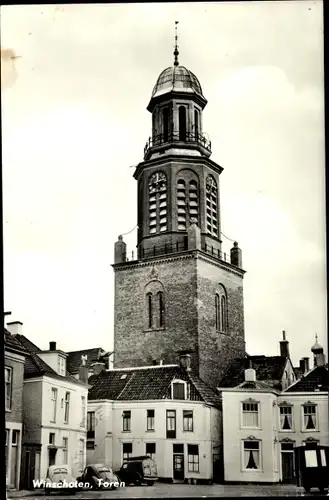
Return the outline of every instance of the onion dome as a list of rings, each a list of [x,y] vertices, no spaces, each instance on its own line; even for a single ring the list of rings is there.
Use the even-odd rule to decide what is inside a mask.
[[[318,342],[318,337],[319,336],[315,335],[316,341],[314,345],[312,346],[311,351],[315,354],[319,354],[323,353],[323,348]]]
[[[174,90],[193,93],[197,93],[203,97],[202,90],[200,83],[197,77],[189,70],[185,67],[180,65],[174,65],[163,70],[159,76],[155,85],[152,92],[152,98],[166,93]]]

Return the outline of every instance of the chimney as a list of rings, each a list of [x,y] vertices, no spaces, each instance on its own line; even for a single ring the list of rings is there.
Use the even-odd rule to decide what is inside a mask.
[[[187,230],[188,238],[188,250],[196,250],[201,249],[201,233],[200,229],[197,224],[197,220],[193,218],[190,220],[190,224]]]
[[[155,366],[157,365],[157,361],[155,359],[152,361],[152,365]]]
[[[304,357],[303,359],[305,363],[305,373],[308,373],[309,371],[309,357]]]
[[[163,361],[161,358],[159,364],[161,366],[163,365]]]
[[[15,335],[16,334],[22,335],[22,329],[23,323],[19,321],[15,321],[7,323],[7,328],[11,334]]]
[[[302,359],[301,358],[299,366],[302,372],[302,375],[304,375],[305,371],[305,361],[306,360]]]
[[[126,262],[126,244],[123,240],[123,238],[121,235],[118,237],[118,241],[115,244],[114,254],[115,258],[115,264],[120,263]]]
[[[240,248],[238,246],[238,242],[234,242],[234,244],[230,251],[230,256],[231,264],[241,269],[242,269],[242,252]]]
[[[49,351],[56,351],[56,342],[52,341],[50,342],[49,343]]]
[[[256,382],[256,371],[252,366],[252,362],[253,361],[249,360],[249,368],[245,369],[245,381],[248,382]]]
[[[93,369],[95,375],[97,375],[103,371],[104,369],[105,371],[105,363],[101,362],[97,362],[92,365]]]
[[[82,355],[81,358],[81,364],[79,368],[79,380],[84,383],[88,383],[89,371],[87,364],[87,357],[86,355]]]
[[[284,340],[280,341],[280,356],[288,358],[290,357],[289,348],[289,343],[286,339],[286,333],[283,329],[282,336],[283,334],[283,339]]]
[[[186,370],[187,371],[191,371],[191,358],[190,354],[185,352],[181,352],[179,356],[180,366],[181,364],[182,368]]]

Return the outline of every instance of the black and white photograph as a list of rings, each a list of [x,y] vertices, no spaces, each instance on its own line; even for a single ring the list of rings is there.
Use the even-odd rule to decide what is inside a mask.
[[[320,0],[1,5],[2,195],[4,324],[5,445],[5,492],[7,499],[63,498],[91,499],[319,496],[329,496],[329,398],[327,303],[324,54],[324,2]]]

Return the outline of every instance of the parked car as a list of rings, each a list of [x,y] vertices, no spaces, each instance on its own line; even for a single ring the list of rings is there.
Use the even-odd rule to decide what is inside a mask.
[[[132,457],[124,461],[119,471],[116,472],[122,482],[123,482],[127,485],[132,484],[139,485],[143,483],[151,486],[158,480],[157,469],[156,461],[148,456],[140,456],[138,457]]]
[[[65,491],[68,493],[76,494],[76,488],[71,485],[75,484],[75,480],[72,475],[69,465],[53,465],[48,468],[46,477],[45,482],[45,494],[50,495],[54,491]]]
[[[120,481],[116,474],[107,466],[103,464],[93,464],[85,467],[85,468],[81,476],[77,478],[77,483],[83,483],[85,488],[100,489],[116,489]]]

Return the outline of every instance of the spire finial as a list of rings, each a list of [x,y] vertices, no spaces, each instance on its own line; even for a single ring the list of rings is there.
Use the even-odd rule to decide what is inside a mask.
[[[174,55],[175,57],[174,62],[174,66],[178,66],[179,65],[178,58],[179,53],[178,48],[178,26],[179,21],[175,21],[175,46]]]
[[[317,333],[315,333],[315,337],[316,343],[318,341],[318,337]]]

